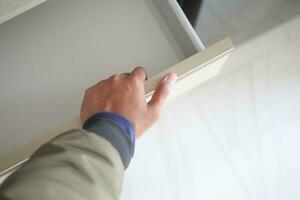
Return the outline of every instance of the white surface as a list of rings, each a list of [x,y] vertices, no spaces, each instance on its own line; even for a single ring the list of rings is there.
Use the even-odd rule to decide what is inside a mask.
[[[236,45],[243,43],[247,40],[263,33],[271,28],[276,26],[292,18],[300,13],[300,0],[203,0],[203,4],[195,26],[196,31],[199,35],[206,46],[214,43],[225,37],[230,36]]]
[[[38,136],[62,125],[69,120],[78,115],[83,93],[86,88],[113,73],[119,73],[130,71],[135,65],[141,65],[145,67],[149,76],[157,73],[169,67],[178,62],[178,58],[151,12],[147,4],[143,1],[138,0],[122,1],[112,0],[108,1],[56,0],[51,0],[29,11],[14,19],[0,25],[0,89],[1,93],[0,100],[0,154],[3,154],[31,141]]]
[[[47,0],[0,0],[0,24],[26,11],[42,3]]]
[[[238,47],[231,56],[218,77],[173,100],[167,104],[159,122],[136,143],[135,155],[126,173],[122,197],[121,199],[132,199],[197,200],[201,199],[212,200],[218,199],[227,200],[300,200],[300,162],[299,158],[300,146],[300,60],[299,56],[300,48],[300,16],[295,19]]]

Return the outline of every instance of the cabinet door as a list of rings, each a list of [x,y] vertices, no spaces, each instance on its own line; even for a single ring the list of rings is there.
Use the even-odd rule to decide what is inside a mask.
[[[200,84],[213,77],[218,73],[233,49],[233,45],[230,39],[225,39],[190,57],[177,64],[158,74],[152,77],[146,81],[146,99],[150,99],[159,80],[166,74],[170,72],[174,72],[178,75],[178,79],[170,95],[168,101]],[[8,173],[13,170],[28,159],[33,152],[40,146],[48,141],[52,138],[61,133],[68,130],[73,129],[80,128],[81,125],[78,117],[66,124],[62,127],[54,131],[44,135],[28,144],[6,155],[1,157],[0,162],[0,173],[4,174]]]
[[[46,1],[47,0],[0,0],[0,24],[22,13],[42,3]]]

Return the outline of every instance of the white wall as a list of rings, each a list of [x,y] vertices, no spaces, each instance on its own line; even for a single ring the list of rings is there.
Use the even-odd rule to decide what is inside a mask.
[[[244,200],[258,199],[269,200],[293,200],[300,199],[299,187],[300,183],[300,162],[299,158],[300,144],[300,63],[299,55],[300,43],[300,15],[299,17],[268,32],[238,47],[223,69],[219,77],[206,83],[171,101],[166,107],[159,122],[143,137],[136,143],[135,156],[126,173],[122,199],[156,199],[197,200],[201,199]]]

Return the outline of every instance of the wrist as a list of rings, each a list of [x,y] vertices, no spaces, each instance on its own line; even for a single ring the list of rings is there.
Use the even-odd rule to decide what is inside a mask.
[[[119,153],[119,154],[126,169],[134,153],[135,139],[135,132],[133,127],[131,123],[124,117],[118,114],[109,112],[100,112],[93,115],[85,121],[83,125],[83,129],[96,134],[101,137],[109,141],[115,148]]]

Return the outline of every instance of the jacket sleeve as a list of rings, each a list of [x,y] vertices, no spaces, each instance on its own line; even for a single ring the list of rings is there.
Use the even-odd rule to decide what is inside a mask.
[[[92,117],[84,129],[69,131],[58,136],[37,150],[27,162],[1,185],[0,192],[0,199],[7,199],[11,200],[22,199],[26,200],[41,199],[47,200],[58,199],[70,199],[74,200],[89,199],[89,200],[98,199],[113,200],[118,199],[121,191],[124,170],[128,165],[133,153],[134,144],[128,135],[124,126],[115,120],[109,117],[100,115]]]

